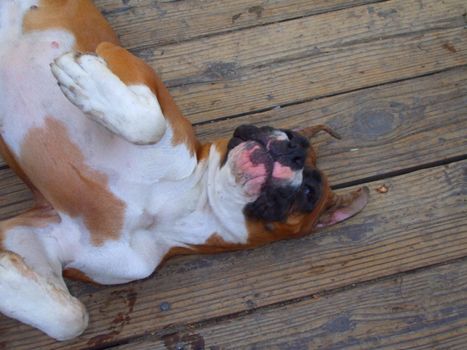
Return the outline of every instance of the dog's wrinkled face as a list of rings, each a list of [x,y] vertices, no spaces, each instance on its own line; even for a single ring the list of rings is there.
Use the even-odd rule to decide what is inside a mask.
[[[305,137],[296,132],[268,127],[259,128],[251,125],[244,125],[237,128],[227,147],[227,152],[223,166],[229,166],[237,182],[253,200],[244,206],[244,213],[248,219],[259,220],[266,222],[285,222],[290,214],[303,214],[312,212],[321,196],[322,192],[322,177],[319,171],[307,162],[310,149],[310,143]]]
[[[338,195],[332,192],[325,177],[315,166],[316,155],[307,137],[311,137],[319,131],[325,131],[337,139],[341,137],[325,125],[319,125],[305,129],[299,132],[268,127],[259,128],[251,125],[242,125],[236,129],[224,152],[221,164],[221,178],[226,179],[224,189],[229,188],[228,201],[223,200],[221,205],[227,208],[224,213],[233,217],[235,207],[230,203],[237,202],[246,220],[249,234],[248,242],[252,246],[279,239],[298,236],[310,233],[315,226],[323,227],[345,220],[358,212],[366,205],[368,198],[368,189],[362,189],[342,195]]]

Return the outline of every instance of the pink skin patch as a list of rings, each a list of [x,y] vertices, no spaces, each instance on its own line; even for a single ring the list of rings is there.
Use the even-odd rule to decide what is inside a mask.
[[[259,145],[252,146],[247,144],[238,145],[233,151],[234,163],[234,169],[237,181],[238,182],[243,184],[245,191],[248,195],[257,195],[259,194],[264,183],[268,177],[268,172],[265,164],[261,163],[255,164],[252,161],[252,156],[255,151],[264,151]]]
[[[339,208],[333,212],[330,218],[324,222],[319,222],[317,225],[318,228],[320,228],[336,224],[349,218],[353,216],[362,210],[366,205],[368,201],[369,192],[368,187],[365,186],[356,191],[359,193],[358,197],[353,200],[348,206]]]
[[[283,180],[289,180],[293,178],[294,176],[294,172],[290,167],[286,166],[284,166],[278,162],[275,162],[274,164],[272,176],[275,178]]]
[[[56,41],[52,41],[51,43],[51,47],[55,49],[58,49],[60,46],[58,42]]]

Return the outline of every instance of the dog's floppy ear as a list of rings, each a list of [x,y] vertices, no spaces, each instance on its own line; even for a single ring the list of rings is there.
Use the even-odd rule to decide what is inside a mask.
[[[367,205],[369,194],[369,190],[366,186],[358,189],[358,190],[341,195],[339,195],[332,193],[326,210],[320,216],[317,227],[324,227],[332,225],[345,220],[353,216],[362,210]]]
[[[341,138],[340,134],[339,134],[331,128],[326,125],[322,124],[320,124],[314,126],[294,129],[293,131],[297,132],[305,137],[309,139],[316,135],[319,131],[324,131],[333,137],[340,140]]]

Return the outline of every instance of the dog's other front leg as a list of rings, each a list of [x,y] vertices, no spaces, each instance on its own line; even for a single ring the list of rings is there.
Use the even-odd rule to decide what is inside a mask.
[[[85,54],[70,52],[59,57],[51,65],[52,72],[66,97],[92,119],[115,134],[122,137],[131,143],[144,145],[157,143],[163,136],[167,127],[167,123],[157,97],[157,91],[151,84],[151,78],[152,70],[144,63],[124,49],[109,43],[100,45],[96,51],[97,55],[93,53]]]

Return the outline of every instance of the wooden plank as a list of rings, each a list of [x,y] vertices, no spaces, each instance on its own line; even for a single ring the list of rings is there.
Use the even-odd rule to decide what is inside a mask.
[[[150,349],[272,349],[383,349],[455,349],[464,350],[467,343],[467,262],[465,261],[434,268],[413,274],[402,275],[392,279],[355,288],[335,294],[310,299],[289,305],[267,310],[261,310],[245,316],[211,324],[198,329],[190,329],[155,340],[129,344],[116,348],[137,350]]]
[[[312,20],[306,18],[174,45],[165,46],[139,53],[158,71],[170,87],[177,102],[193,123],[259,110],[293,102],[302,101],[408,78],[461,65],[467,64],[467,36],[464,29],[464,19],[465,3],[461,0],[442,2],[431,0],[422,0],[422,9],[414,2],[396,0],[371,6],[372,10],[362,7],[315,16]]]
[[[202,141],[212,140],[221,137],[228,137],[239,124],[248,123],[286,128],[295,128],[322,123],[329,124],[343,136],[343,140],[337,141],[326,135],[321,135],[313,141],[320,154],[319,165],[327,174],[332,184],[337,185],[358,179],[419,166],[437,161],[466,155],[467,143],[465,132],[467,128],[467,78],[467,66],[445,72],[421,78],[312,101],[266,112],[197,126],[196,131]],[[18,190],[7,197],[1,196],[0,218],[11,216],[16,210],[7,206],[11,203],[21,204],[20,210],[31,203],[20,203],[29,199],[28,191],[25,186],[19,187],[19,180],[13,181],[10,174],[3,188],[14,187]]]
[[[438,30],[459,28],[464,26],[463,12],[466,6],[462,0],[452,0],[444,2],[433,0],[423,0],[419,2],[399,0],[391,0],[386,2],[318,15],[311,18],[307,17],[260,27],[232,32],[212,37],[171,45],[155,46],[139,51],[148,63],[154,66],[164,79],[171,85],[183,84],[183,79],[192,84],[206,80],[210,82],[223,79],[227,81],[235,77],[234,73],[214,76],[202,78],[209,65],[231,64],[231,69],[241,70],[250,67],[259,67],[296,60],[308,57],[316,57],[325,54],[338,52],[354,44],[371,42],[413,33],[421,40],[424,33]],[[422,46],[418,50],[426,49]]]
[[[32,194],[20,179],[10,169],[6,168],[7,169],[0,169],[0,220],[2,220],[17,214],[29,208],[32,204]]]
[[[441,160],[461,156],[467,154],[467,117],[467,67],[465,67],[425,77],[322,99],[256,114],[197,126],[196,131],[202,141],[229,136],[238,125],[249,123],[260,126],[269,125],[281,128],[298,128],[318,124],[328,124],[341,134],[342,140],[335,140],[326,135],[321,135],[312,141],[319,153],[319,166],[328,176],[332,184],[340,184],[372,176],[419,166]]]
[[[119,35],[123,45],[128,48],[137,48],[142,46],[155,45],[159,46],[169,43],[184,41],[203,36],[210,35],[286,20],[293,18],[308,16],[382,1],[377,0],[280,0],[261,2],[250,0],[239,0],[235,1],[223,0],[162,1],[140,0],[125,1],[113,0],[96,0],[94,1]]]
[[[100,288],[74,283],[70,289],[88,306],[91,316],[90,327],[78,340],[62,343],[56,343],[28,327],[4,318],[0,320],[0,333],[5,334],[3,340],[7,348],[23,349],[42,347],[50,349],[91,346],[99,347],[128,338],[160,331],[167,328],[248,310],[352,284],[449,260],[467,256],[467,217],[465,213],[465,186],[467,161],[463,161],[415,172],[384,180],[389,192],[381,195],[373,190],[383,181],[368,183],[372,193],[370,203],[362,213],[346,223],[302,239],[280,242],[255,250],[215,255],[176,258],[169,262],[150,279],[122,286]]]

